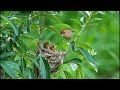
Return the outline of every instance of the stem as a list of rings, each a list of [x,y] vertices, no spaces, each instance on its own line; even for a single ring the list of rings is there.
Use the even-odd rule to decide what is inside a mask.
[[[40,35],[38,44],[37,42],[38,46],[38,51],[36,55],[39,53],[40,53],[42,45],[42,32],[44,27],[43,26],[45,22],[45,16],[42,16],[41,19],[41,24],[39,26],[39,33]],[[39,75],[40,71],[39,72],[37,67],[33,67],[36,69],[34,69],[35,73],[35,75],[39,80],[41,77],[41,76],[40,73]],[[44,11],[42,12],[38,12],[41,13],[46,13]]]
[[[42,16],[41,22],[42,21],[39,27],[40,38],[39,39],[39,48],[41,48],[42,44],[41,46],[42,42],[42,32],[44,27],[43,26],[45,22],[45,16]],[[46,13],[44,11],[40,13]]]
[[[81,33],[86,27],[88,23],[91,18],[91,16],[90,16],[87,21],[84,25],[83,27],[78,34],[74,41],[75,43],[79,37]]]
[[[86,22],[83,27],[78,34],[74,41],[75,42],[76,42],[78,38],[79,38],[81,33],[85,28],[87,24]]]

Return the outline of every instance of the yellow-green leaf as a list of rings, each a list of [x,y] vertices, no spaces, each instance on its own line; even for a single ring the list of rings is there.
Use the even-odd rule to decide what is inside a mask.
[[[18,31],[17,26],[13,23],[14,22],[10,20],[6,17],[1,15],[2,18],[9,22],[9,23],[12,27],[16,35],[18,36]]]
[[[65,71],[64,72],[67,79],[73,79],[74,78],[69,72]]]

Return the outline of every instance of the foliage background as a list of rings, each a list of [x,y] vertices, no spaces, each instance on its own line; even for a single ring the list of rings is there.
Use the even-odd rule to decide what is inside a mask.
[[[98,69],[98,73],[96,73],[92,70],[86,66],[84,66],[84,70],[86,71],[86,78],[103,78],[101,79],[108,78],[119,78],[119,72],[120,68],[119,63],[119,16],[117,16],[113,14],[107,13],[107,14],[102,16],[103,20],[103,21],[100,22],[98,26],[94,27],[89,29],[89,31],[85,30],[83,35],[82,33],[83,36],[81,36],[81,40],[83,40],[83,42],[89,43],[95,48],[97,53],[96,57],[99,63]]]
[[[97,53],[96,58],[99,63],[98,68],[98,72],[96,73],[88,64],[84,63],[81,64],[82,67],[85,75],[85,78],[92,79],[98,79],[115,78],[119,78],[119,68],[120,70],[119,61],[119,15],[113,14],[112,14],[109,12],[108,12],[103,15],[98,14],[97,17],[99,17],[103,19],[104,20],[98,21],[96,21],[94,22],[99,24],[96,26],[94,26],[94,25],[84,30],[80,36],[81,37],[77,40],[88,44],[94,48]],[[79,12],[75,11],[62,11],[62,16],[58,16],[62,22],[63,23],[70,25],[75,31],[75,34],[79,32],[78,31],[76,31],[80,29],[78,25],[71,21],[70,19],[75,19],[79,20],[82,15]],[[43,33],[43,41],[45,41],[49,39],[51,42],[56,44],[58,50],[65,50],[62,45],[66,42],[61,35],[49,30],[45,30]],[[22,36],[21,38],[31,50],[35,53],[36,53],[37,47],[36,43],[33,42],[36,42],[38,40],[39,36],[38,31],[36,28],[35,23],[32,23],[31,30],[32,31],[28,34],[34,39],[31,41],[22,39]],[[45,25],[53,25],[57,23],[57,22],[48,18],[47,18],[45,23],[47,24]],[[67,56],[65,60],[67,60],[67,58],[71,59],[74,57],[74,58],[78,55],[74,55],[73,57],[73,53],[71,51]],[[2,12],[3,15],[7,16],[12,12],[5,11],[7,12]],[[60,31],[59,27],[58,30],[59,31]]]
[[[119,78],[119,68],[120,70],[119,61],[119,16],[114,15],[116,14],[111,14],[110,12],[103,15],[99,15],[96,17],[100,17],[104,20],[100,21],[99,21],[94,22],[99,24],[97,26],[93,26],[89,28],[88,29],[83,31],[79,39],[81,41],[90,45],[95,49],[97,53],[96,57],[98,62],[99,62],[98,69],[98,73],[97,73],[88,65],[84,63],[82,63],[83,69],[85,73],[85,78],[89,78],[94,79],[94,78],[98,79],[113,78]],[[64,10],[62,19],[64,23],[68,24],[75,29],[77,28],[78,30],[78,26],[73,23],[75,22],[70,22],[70,19],[78,19],[79,21],[80,14],[78,12],[72,11],[65,11]],[[65,41],[56,35],[54,34],[52,35],[46,37],[45,36],[46,40],[50,37],[51,41],[52,41],[58,45],[60,44],[59,40],[62,41],[60,40]],[[72,53],[69,53],[69,56],[72,56]]]

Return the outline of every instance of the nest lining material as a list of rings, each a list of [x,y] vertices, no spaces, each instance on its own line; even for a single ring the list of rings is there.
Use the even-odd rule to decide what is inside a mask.
[[[39,50],[39,54],[37,55],[44,57],[47,61],[50,67],[52,73],[57,72],[55,71],[59,68],[57,67],[62,64],[65,56],[66,54],[66,52],[58,51],[57,50],[55,51],[54,52],[49,49],[47,49],[43,47],[42,46]]]

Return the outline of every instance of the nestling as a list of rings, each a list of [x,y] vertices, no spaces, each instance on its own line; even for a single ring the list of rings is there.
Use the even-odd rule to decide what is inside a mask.
[[[51,45],[50,48],[51,51],[55,52],[56,48],[56,46],[55,45]]]
[[[49,49],[50,42],[49,41],[45,41],[47,42],[44,42],[43,47],[47,49]]]

